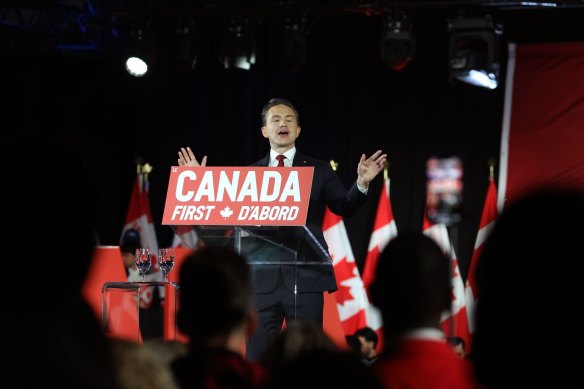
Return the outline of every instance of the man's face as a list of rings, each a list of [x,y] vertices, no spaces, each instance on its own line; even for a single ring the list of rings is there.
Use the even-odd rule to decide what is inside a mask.
[[[358,336],[358,338],[361,344],[361,355],[366,356],[370,355],[374,350],[373,343],[372,341],[368,341],[364,336]]]
[[[269,140],[271,148],[280,153],[283,153],[294,146],[301,130],[294,112],[291,108],[285,105],[277,105],[270,108],[268,111],[266,124],[261,129],[263,136]]]

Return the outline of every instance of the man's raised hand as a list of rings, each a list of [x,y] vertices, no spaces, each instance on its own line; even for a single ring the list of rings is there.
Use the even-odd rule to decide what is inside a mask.
[[[358,175],[357,182],[360,187],[367,188],[370,182],[384,169],[386,162],[387,158],[387,154],[382,154],[382,150],[377,150],[371,157],[367,158],[363,153],[359,162],[357,171]]]
[[[179,156],[178,161],[179,166],[202,166],[202,167],[206,166],[207,160],[207,156],[204,156],[201,161],[201,163],[199,163],[190,147],[185,148],[181,148],[178,153]]]

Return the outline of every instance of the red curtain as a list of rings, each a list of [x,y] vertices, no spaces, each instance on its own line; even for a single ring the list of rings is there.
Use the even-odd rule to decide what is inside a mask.
[[[584,190],[584,43],[557,43],[555,44],[517,45],[511,44],[509,48],[509,60],[507,80],[505,116],[503,126],[499,188],[499,207],[513,200],[541,187],[574,188]]]

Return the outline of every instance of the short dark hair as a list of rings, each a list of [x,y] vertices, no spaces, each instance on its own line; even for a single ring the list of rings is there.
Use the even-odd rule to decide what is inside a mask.
[[[123,253],[129,253],[134,254],[137,248],[141,246],[140,234],[138,230],[131,228],[125,231],[123,235],[122,240],[120,244],[120,251]]]
[[[442,312],[450,307],[451,302],[450,279],[450,260],[435,241],[421,232],[407,231],[392,239],[380,255],[377,267],[376,276],[370,288],[371,302],[380,309],[384,325],[384,332],[386,336],[391,332],[400,333],[424,323],[438,321]]]
[[[287,106],[292,109],[296,117],[296,120],[299,125],[299,116],[298,112],[292,103],[288,99],[282,98],[272,98],[263,106],[261,113],[262,125],[266,126],[267,122],[267,117],[269,109],[277,105],[283,105]]]
[[[184,261],[180,269],[179,278],[181,287],[179,296],[180,304],[178,315],[178,328],[188,335],[192,344],[203,344],[212,337],[227,334],[245,321],[247,315],[252,308],[252,288],[249,268],[247,263],[243,257],[232,249],[227,247],[206,246],[190,254]]]
[[[460,345],[462,345],[463,348],[465,348],[465,340],[462,338],[457,336],[453,336],[451,337],[447,337],[447,343],[452,346],[454,347]]]
[[[355,332],[353,336],[356,338],[360,337],[358,336],[363,336],[367,341],[371,341],[374,343],[374,347],[377,347],[378,341],[378,336],[377,334],[372,328],[368,327],[364,327],[360,328]]]

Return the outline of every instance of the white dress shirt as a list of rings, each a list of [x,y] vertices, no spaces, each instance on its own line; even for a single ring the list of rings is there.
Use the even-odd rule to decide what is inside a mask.
[[[296,153],[296,149],[297,148],[293,147],[292,148],[288,150],[284,153],[282,154],[286,157],[284,160],[284,166],[287,167],[291,167],[293,162],[294,157]],[[270,151],[270,159],[269,166],[272,167],[277,167],[279,161],[275,158],[280,154],[275,151],[272,148]]]
[[[284,167],[292,167],[294,157],[296,153],[296,149],[295,146],[282,154],[286,157],[284,160]],[[279,161],[275,158],[280,154],[272,149],[270,151],[270,156],[269,167],[277,167]],[[357,184],[357,187],[360,192],[367,195],[368,188],[363,188]]]

